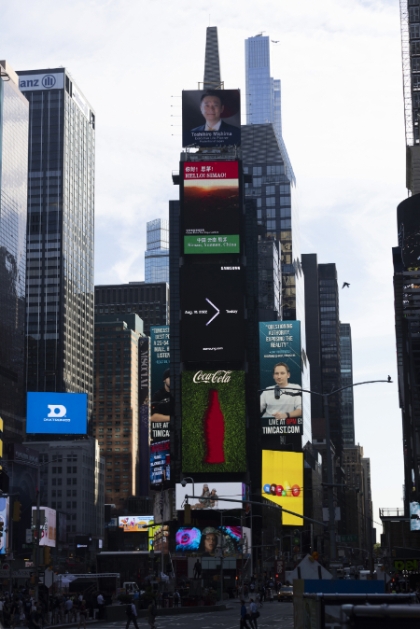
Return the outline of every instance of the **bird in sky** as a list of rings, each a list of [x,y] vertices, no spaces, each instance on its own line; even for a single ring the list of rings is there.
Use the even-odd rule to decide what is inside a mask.
[[[349,287],[350,287],[350,283],[346,282],[343,282],[342,288]]]
[[[391,376],[389,374],[388,377],[388,382],[392,382]]]
[[[271,42],[276,44],[281,42],[278,41],[280,40],[271,40]]]

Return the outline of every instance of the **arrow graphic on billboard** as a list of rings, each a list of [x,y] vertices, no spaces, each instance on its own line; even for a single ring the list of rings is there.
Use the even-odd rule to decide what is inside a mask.
[[[216,311],[216,312],[213,316],[206,324],[207,327],[220,313],[220,311],[207,297],[206,300]]]

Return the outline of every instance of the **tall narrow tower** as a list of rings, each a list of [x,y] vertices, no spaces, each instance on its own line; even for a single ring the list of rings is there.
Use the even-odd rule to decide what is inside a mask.
[[[221,86],[221,77],[218,44],[218,36],[217,27],[208,27],[206,31],[205,65],[204,72],[204,89],[219,89]]]
[[[93,305],[94,289],[93,266],[95,160],[95,115],[92,108],[65,68],[19,71],[20,87],[30,104],[29,147],[26,319],[26,367],[27,389],[31,391],[84,392],[89,394],[89,417],[92,408],[93,382]]]

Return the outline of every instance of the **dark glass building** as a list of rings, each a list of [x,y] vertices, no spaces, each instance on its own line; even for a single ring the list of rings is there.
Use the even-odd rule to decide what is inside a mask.
[[[29,107],[27,101],[18,88],[18,76],[5,60],[0,62],[0,254],[0,415],[4,423],[4,438],[5,442],[22,441],[23,436],[25,409],[24,347],[25,311],[26,239],[27,205],[27,176]]]
[[[109,285],[99,285],[95,287],[95,314],[99,315],[104,314],[135,313],[144,321],[144,331],[146,335],[150,335],[150,325],[167,325],[169,322],[169,285],[165,282],[154,283],[140,282],[131,282],[127,284]]]
[[[20,87],[30,104],[28,178],[27,283],[26,324],[26,369],[27,391],[88,392],[90,418],[93,395],[93,288],[95,149],[95,114],[90,105],[65,68],[18,71]]]

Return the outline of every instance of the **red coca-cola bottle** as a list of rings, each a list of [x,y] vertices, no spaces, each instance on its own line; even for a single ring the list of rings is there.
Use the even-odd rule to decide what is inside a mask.
[[[217,390],[211,389],[209,391],[208,405],[204,417],[204,431],[206,451],[204,462],[214,464],[225,462],[224,447],[225,421],[223,413],[221,409]]]

